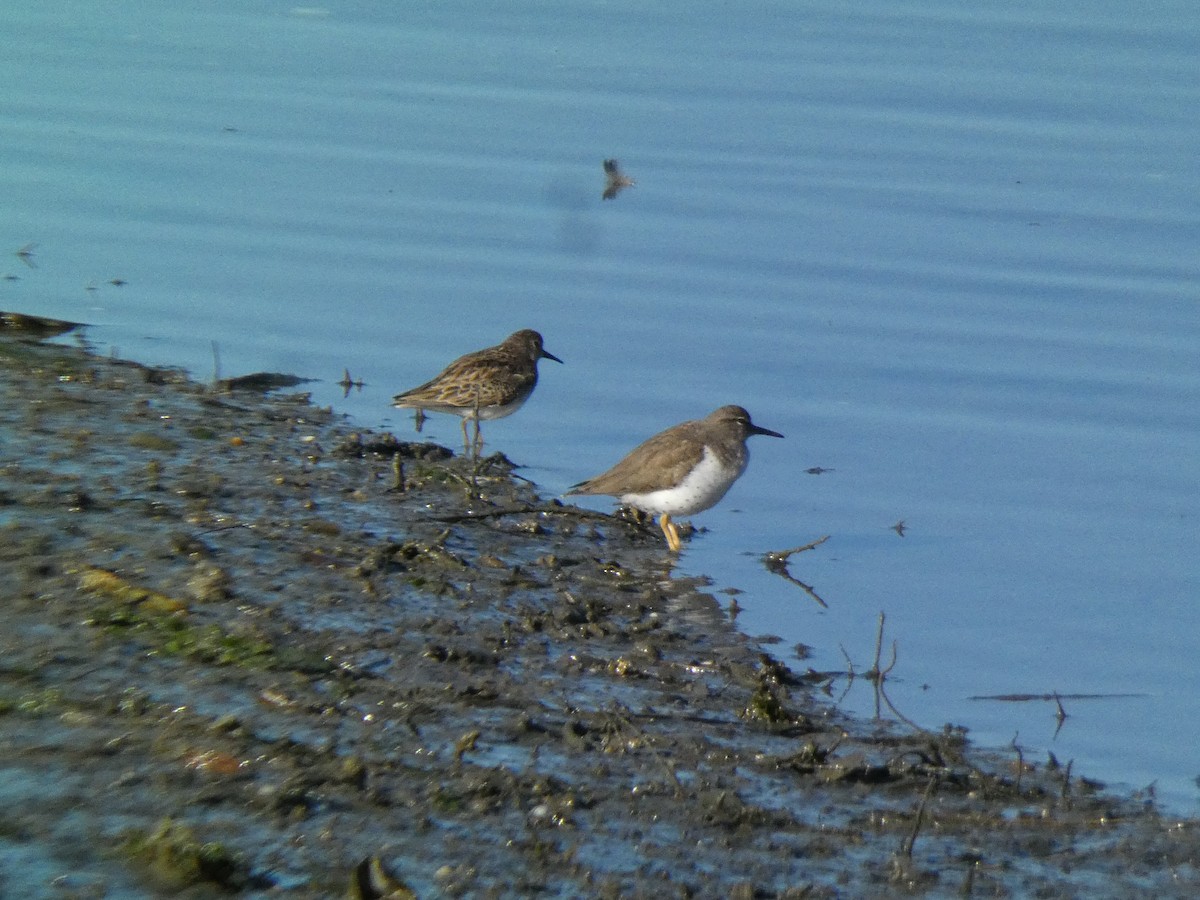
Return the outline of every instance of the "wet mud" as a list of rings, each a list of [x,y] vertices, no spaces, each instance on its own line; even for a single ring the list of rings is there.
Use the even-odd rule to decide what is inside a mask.
[[[844,717],[820,690],[826,677],[787,669],[736,628],[702,583],[673,575],[659,535],[635,524],[547,500],[500,455],[473,464],[439,447],[361,431],[301,396],[214,391],[177,373],[91,356],[83,350],[3,338],[0,346],[0,888],[6,897],[504,897],[1192,896],[1200,892],[1200,828],[1158,812],[1147,798],[1114,796],[1062,766],[978,752],[957,729],[934,732]]]

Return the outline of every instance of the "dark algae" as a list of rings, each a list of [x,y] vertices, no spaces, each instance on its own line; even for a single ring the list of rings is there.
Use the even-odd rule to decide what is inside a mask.
[[[675,574],[653,529],[542,498],[499,454],[470,461],[440,448],[357,429],[300,396],[207,389],[174,370],[153,369],[21,339],[0,340],[0,897],[866,897],[899,896],[1185,897],[1200,894],[1198,823],[1161,814],[1148,796],[1114,796],[1063,764],[975,750],[961,731],[847,718],[818,689],[811,674],[791,670],[737,630],[702,582]]]

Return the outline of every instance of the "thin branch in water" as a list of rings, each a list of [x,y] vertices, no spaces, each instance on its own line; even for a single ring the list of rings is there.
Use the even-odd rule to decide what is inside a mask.
[[[1026,767],[1024,759],[1023,751],[1018,743],[1019,731],[1011,741],[1011,746],[1016,754],[1017,758],[1015,790],[1019,796],[1021,792],[1022,777]],[[1052,753],[1050,758],[1054,759]]]
[[[881,667],[882,651],[884,638],[885,614],[882,610],[879,616],[873,667],[862,676],[872,683],[875,695],[874,699],[875,719],[881,719],[883,705],[898,719],[918,732],[928,734],[927,730],[899,711],[886,692],[885,683],[888,676],[896,666],[898,659],[898,645],[894,639],[891,645],[891,659],[887,667]]]
[[[898,720],[919,733],[926,735],[933,734],[900,711],[886,694],[886,680],[898,663],[898,643],[893,640],[891,644],[891,659],[886,666],[881,665],[884,642],[885,613],[881,612],[879,616],[875,646],[874,660],[871,668],[861,674],[856,671],[852,660],[844,645],[839,644],[839,648],[846,662],[847,686],[836,702],[839,706],[848,694],[856,677],[861,677],[871,682],[874,693],[874,714],[876,719],[883,719],[882,712],[885,707]]]
[[[1068,716],[1062,704],[1061,699],[1057,691],[1054,691],[1052,696],[1057,708],[1056,718],[1057,724],[1054,737],[1057,738]]]
[[[837,699],[835,705],[840,705],[845,699],[852,688],[856,675],[853,662],[850,657],[844,646],[839,643],[839,648],[846,661],[846,673],[847,679],[845,688]]]
[[[881,718],[881,700],[884,693],[883,688],[883,682],[886,676],[880,671],[880,665],[885,619],[885,614],[881,611],[879,615],[876,639],[874,661],[872,666],[864,676],[872,683],[874,691],[874,715],[877,720]],[[893,657],[895,657],[895,646],[893,646]]]
[[[848,679],[852,682],[856,676],[853,662],[849,654],[843,645],[839,643],[839,648],[846,662]]]
[[[1074,700],[1095,700],[1141,698],[1149,696],[1145,693],[1135,692],[1104,693],[1061,693],[1056,691],[1047,693],[1017,693],[986,695],[972,695],[966,699],[978,701],[985,700],[1008,702],[1050,701],[1056,698]]]
[[[337,383],[343,390],[344,394],[344,398],[347,398],[352,388],[361,393],[365,383],[361,378],[354,379],[349,372],[348,368],[344,367],[344,371],[343,378]]]
[[[880,665],[885,622],[885,613],[881,611],[878,618],[878,623],[875,648],[874,661],[872,668],[867,672],[867,677],[875,680],[879,680],[883,677],[881,672]],[[893,645],[893,666],[895,655],[895,645]]]
[[[924,791],[915,815],[912,829],[901,844],[901,854],[907,859],[911,860],[915,842],[923,823],[926,807],[938,780],[937,775],[931,775]]]
[[[786,562],[787,558],[794,554],[814,549],[830,539],[830,535],[826,535],[805,545],[801,546],[785,551],[777,551],[768,553],[767,556],[773,558],[778,558]]]
[[[816,593],[814,588],[794,577],[790,572],[788,568],[790,557],[799,553],[814,549],[830,539],[830,535],[826,535],[805,545],[782,551],[773,551],[766,553],[763,557],[763,562],[767,570],[798,586],[823,608],[828,608],[828,604]]]
[[[898,710],[887,694],[882,680],[877,683],[877,693],[882,699],[887,708],[896,718],[916,731],[923,734],[930,734],[930,732],[908,717]]]
[[[881,683],[895,667],[898,655],[897,645],[895,641],[892,642],[892,659],[886,668],[880,668],[883,641],[885,620],[885,613],[881,611],[879,615],[873,667],[863,674],[867,679]]]
[[[1056,708],[1055,717],[1057,724],[1054,737],[1058,737],[1066,721],[1070,717],[1063,704],[1063,699],[1080,700],[1088,700],[1111,699],[1146,696],[1144,694],[1134,693],[1087,694],[1080,693],[1062,694],[1055,690],[1048,693],[1037,694],[1025,693],[989,695],[975,695],[967,698],[971,700],[987,700],[1007,702],[1029,702],[1036,701],[1053,702]]]

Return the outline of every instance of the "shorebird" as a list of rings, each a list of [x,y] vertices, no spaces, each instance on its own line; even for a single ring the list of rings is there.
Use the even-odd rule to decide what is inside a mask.
[[[478,451],[482,444],[479,421],[506,417],[521,407],[534,390],[538,379],[537,365],[540,359],[561,360],[543,348],[543,338],[536,330],[524,329],[509,336],[501,344],[464,355],[450,364],[432,380],[395,396],[392,403],[396,407],[447,413],[461,416],[464,446]],[[468,440],[467,421],[474,422],[474,443]]]
[[[618,498],[620,502],[659,517],[659,525],[672,552],[681,550],[680,536],[672,517],[691,515],[715,506],[744,471],[748,463],[747,438],[752,435],[784,436],[753,423],[748,412],[740,406],[722,406],[703,419],[684,422],[655,435],[637,447],[607,472],[573,486],[566,494],[609,495]]]

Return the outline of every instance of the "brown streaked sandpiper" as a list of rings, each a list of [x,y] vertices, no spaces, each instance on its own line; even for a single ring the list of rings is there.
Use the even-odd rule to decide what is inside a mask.
[[[624,188],[636,185],[636,181],[621,172],[617,160],[612,158],[603,160],[603,167],[606,178],[606,186],[601,198],[607,200],[614,199]]]
[[[619,498],[620,502],[659,517],[659,523],[671,551],[678,552],[682,544],[672,516],[689,516],[714,506],[744,471],[748,463],[747,438],[755,434],[784,437],[777,432],[755,425],[744,408],[730,405],[721,407],[703,419],[684,422],[655,435],[637,447],[607,472],[573,486],[566,494],[610,495]]]
[[[393,406],[452,414],[462,417],[464,447],[478,449],[482,446],[479,421],[506,417],[519,409],[532,393],[538,381],[537,363],[543,358],[562,363],[560,359],[543,348],[543,338],[536,330],[524,329],[514,333],[498,345],[467,354],[455,360],[433,379],[393,397]],[[474,422],[474,443],[468,440],[467,421]]]

